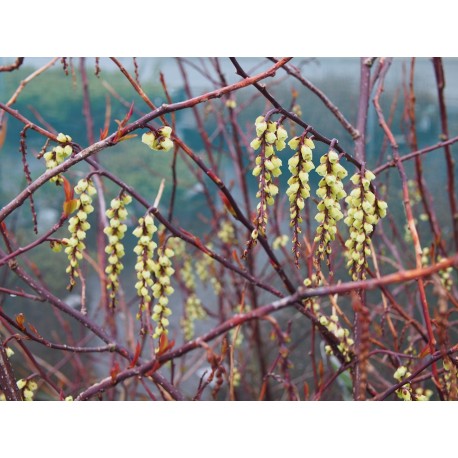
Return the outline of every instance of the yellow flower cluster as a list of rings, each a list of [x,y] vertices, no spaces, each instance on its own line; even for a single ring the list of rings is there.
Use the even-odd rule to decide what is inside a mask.
[[[429,401],[433,394],[433,391],[430,389],[425,389],[421,387],[419,387],[415,389],[413,398],[414,397],[416,401]]]
[[[260,152],[256,158],[256,164],[252,172],[253,176],[258,177],[258,191],[256,195],[260,200],[257,206],[257,214],[254,221],[255,227],[247,244],[248,246],[243,255],[245,258],[248,251],[252,246],[256,245],[259,234],[265,235],[268,219],[267,206],[273,205],[275,196],[278,194],[279,190],[278,186],[274,184],[273,179],[281,175],[281,167],[282,163],[281,159],[277,157],[275,150],[280,151],[286,147],[286,143],[287,133],[283,126],[271,121],[267,122],[263,116],[259,116],[256,120],[255,124],[257,137],[249,145],[255,150],[261,148]]]
[[[446,290],[451,291],[453,284],[453,279],[452,277],[453,269],[451,266],[447,268],[438,272],[442,285]],[[422,256],[421,258],[422,266],[428,266],[431,262],[431,251],[429,247],[425,247],[422,251]],[[442,258],[439,254],[436,258],[437,261],[440,261]]]
[[[152,299],[150,294],[150,290],[154,283],[153,278],[155,267],[155,263],[153,259],[154,252],[157,245],[152,239],[154,234],[157,230],[152,216],[148,214],[138,220],[138,225],[132,234],[138,239],[134,252],[137,256],[137,261],[135,265],[135,269],[137,273],[137,280],[135,287],[140,300],[139,312],[136,319],[140,319],[141,311],[147,311],[151,303]]]
[[[223,243],[232,244],[236,243],[235,237],[235,233],[233,224],[229,221],[228,220],[224,220],[221,224],[219,230],[217,234],[218,237]]]
[[[38,387],[37,383],[33,380],[32,379],[28,380],[21,379],[17,381],[17,387],[21,390],[24,401],[33,401],[34,394]]]
[[[342,179],[346,177],[348,173],[343,166],[339,164],[339,156],[335,151],[331,150],[320,158],[320,165],[316,168],[316,172],[323,177],[319,182],[319,187],[316,193],[321,200],[317,205],[318,212],[314,219],[319,223],[314,241],[318,244],[316,252],[316,258],[322,259],[331,253],[331,248],[330,244],[335,238],[337,231],[337,221],[343,218],[343,215],[339,201],[345,197],[346,193],[343,188]]]
[[[381,200],[377,200],[374,194],[370,189],[370,182],[375,179],[375,175],[367,169],[363,176],[359,171],[350,178],[355,187],[346,199],[349,206],[347,216],[344,220],[345,224],[350,228],[350,237],[346,242],[347,254],[348,260],[347,265],[353,280],[366,279],[365,269],[368,268],[367,257],[371,255],[370,244],[371,235],[377,222],[386,215],[387,204]]]
[[[148,132],[142,135],[142,142],[149,146],[153,150],[158,151],[162,151],[166,152],[173,148],[173,142],[171,139],[172,128],[168,126],[164,126],[156,131]]]
[[[5,347],[6,354],[8,358],[10,358],[15,354],[13,350],[9,347]]]
[[[444,371],[443,374],[444,385],[447,397],[450,400],[456,400],[458,393],[458,371],[455,364],[451,361],[449,356],[446,356],[442,362]]]
[[[186,287],[189,291],[195,291],[196,287],[195,281],[194,268],[192,264],[190,259],[185,259],[183,263],[182,269],[180,271],[183,280]]]
[[[107,290],[110,290],[110,305],[113,309],[116,305],[116,293],[119,287],[119,275],[123,269],[123,265],[121,261],[125,254],[124,248],[122,240],[127,229],[127,225],[123,223],[128,214],[125,207],[132,201],[131,196],[123,192],[119,197],[114,198],[111,202],[111,207],[106,210],[106,215],[109,221],[109,226],[104,229],[104,233],[108,236],[108,243],[104,251],[108,254],[108,264],[105,271],[108,276]]]
[[[406,383],[396,391],[397,397],[405,401],[428,401],[432,395],[432,391],[430,390],[417,389],[414,391],[410,383]],[[411,376],[411,374],[408,370],[406,366],[399,366],[396,370],[393,376],[399,383],[404,379]]]
[[[79,196],[77,203],[78,213],[69,219],[69,224],[68,229],[71,235],[70,238],[66,238],[61,241],[66,245],[65,252],[67,254],[70,264],[65,271],[70,275],[70,283],[67,289],[71,290],[75,286],[78,275],[77,271],[79,263],[83,256],[83,252],[86,246],[83,240],[85,240],[87,231],[90,229],[90,223],[87,221],[88,215],[94,211],[92,204],[92,196],[96,194],[96,189],[91,180],[85,179],[81,179],[75,187],[74,190]]]
[[[310,196],[309,173],[315,167],[312,161],[312,150],[315,146],[312,140],[304,136],[299,137],[295,137],[288,142],[291,149],[296,153],[289,159],[288,164],[291,175],[288,181],[289,187],[286,192],[288,196],[290,205],[290,226],[293,227],[293,236],[292,238],[293,246],[292,250],[295,256],[295,262],[298,267],[300,252],[299,254],[300,247],[299,234],[301,234],[301,229],[300,225],[303,221],[300,215],[305,205],[305,200]]]
[[[189,294],[184,305],[185,315],[181,320],[181,325],[183,329],[186,340],[191,340],[194,336],[194,321],[205,318],[207,315],[205,311],[202,306],[202,303],[199,297],[194,293]]]
[[[273,240],[272,244],[272,248],[275,250],[279,249],[281,247],[285,247],[287,244],[289,240],[289,236],[286,234],[282,234],[284,235],[280,235]]]
[[[236,387],[240,386],[241,380],[241,374],[239,370],[235,365],[233,368],[233,377],[232,382],[233,380],[233,386]]]
[[[167,246],[174,251],[174,255],[181,258],[183,256],[187,257],[189,256],[189,252],[187,250],[187,244],[181,239],[177,237],[172,237],[167,240]],[[165,231],[165,227],[161,223],[158,228],[159,233],[161,233]]]
[[[313,310],[317,315],[320,310],[320,305],[316,297],[312,297],[306,299],[302,301],[304,305],[304,307]],[[312,285],[317,287],[322,285],[322,278],[314,273],[310,277],[304,279],[303,284],[308,288],[312,286]]]
[[[174,238],[169,241],[169,247],[173,247],[175,254],[183,259],[183,264],[178,270],[185,287],[187,296],[184,305],[184,314],[180,321],[184,334],[186,340],[191,340],[194,335],[194,321],[205,318],[206,313],[202,306],[201,300],[196,293],[196,271],[198,268],[203,276],[205,271],[206,280],[208,277],[208,272],[207,263],[204,267],[200,266],[207,261],[201,260],[195,264],[201,267],[195,267],[193,260],[189,254],[185,250],[185,243],[180,239]]]
[[[171,315],[172,311],[168,306],[169,301],[168,297],[175,291],[170,284],[170,280],[175,271],[172,267],[171,259],[174,255],[174,251],[170,248],[158,248],[158,259],[153,268],[156,280],[152,287],[153,296],[157,299],[157,303],[153,306],[152,320],[156,323],[156,327],[154,331],[153,338],[158,338],[163,334],[168,334],[168,329],[169,321],[167,317]]]
[[[230,341],[233,344],[234,348],[240,348],[243,342],[244,338],[243,332],[242,331],[242,327],[237,327],[239,328],[233,328],[229,331]],[[240,310],[240,305],[239,305],[235,307],[236,310]]]
[[[326,328],[330,332],[339,340],[338,348],[341,353],[344,357],[347,362],[351,361],[352,348],[354,344],[354,340],[349,337],[350,333],[348,329],[342,327],[339,323],[338,316],[334,314],[329,317],[329,318],[324,315],[319,316],[319,320],[320,324]],[[325,345],[325,351],[329,354],[333,353],[331,346]]]
[[[216,296],[221,293],[222,286],[219,280],[216,272],[214,259],[210,256],[204,253],[203,253],[199,260],[195,262],[195,270],[197,275],[204,285],[208,284],[209,281],[212,286]],[[213,248],[212,244],[208,244],[208,248],[212,249]]]
[[[50,151],[46,152],[43,156],[45,160],[45,164],[47,169],[52,169],[61,164],[66,158],[70,156],[73,150],[71,145],[69,143],[73,140],[70,136],[59,133],[57,139],[61,145],[55,147]],[[49,181],[58,184],[62,184],[63,180],[62,176],[60,174],[51,178]]]

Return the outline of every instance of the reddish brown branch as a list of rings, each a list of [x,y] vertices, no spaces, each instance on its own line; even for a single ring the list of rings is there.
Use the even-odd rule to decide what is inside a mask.
[[[50,229],[48,231],[33,242],[24,247],[19,248],[4,257],[0,258],[0,266],[1,266],[8,262],[12,259],[34,248],[42,243],[46,240],[61,227],[67,219],[67,215],[63,213],[60,218],[58,222]]]
[[[305,129],[311,134],[313,135],[313,139],[328,145],[334,142],[333,148],[341,154],[343,154],[347,161],[352,163],[359,168],[361,168],[361,163],[355,158],[346,152],[338,143],[336,139],[331,139],[324,136],[296,115],[283,108],[281,104],[272,96],[264,85],[258,84],[258,82],[253,82],[252,84],[280,113]],[[235,58],[230,58],[238,74],[243,77],[246,81],[252,78],[246,73]]]
[[[13,71],[17,69],[22,65],[24,61],[24,57],[18,57],[13,64],[2,66],[0,66],[0,72],[9,72]]]
[[[457,142],[458,142],[458,135],[445,141],[441,142],[435,144],[404,155],[399,158],[400,162],[404,162],[421,155],[434,151],[438,149],[447,147]],[[374,169],[373,168],[373,173],[378,177],[379,173],[393,167],[396,167],[396,164],[394,160],[388,162]]]
[[[415,382],[419,375],[424,371],[431,365],[435,365],[436,362],[442,359],[446,355],[450,355],[458,351],[458,346],[456,345],[449,349],[445,352],[439,351],[433,354],[426,362],[421,365],[411,373],[411,375],[405,378],[382,393],[376,396],[371,400],[376,401],[382,401],[392,394],[397,390],[403,386],[409,383]]]
[[[432,231],[436,242],[441,248],[444,253],[445,251],[445,247],[441,235],[440,227],[437,221],[436,214],[434,210],[434,206],[424,178],[423,167],[420,154],[415,157],[415,165],[416,181],[421,198],[422,204]],[[415,58],[411,58],[411,65],[408,94],[406,94],[406,105],[407,117],[410,125],[409,138],[409,143],[414,151],[418,150],[418,144],[416,128],[416,115],[415,113],[416,99],[414,87],[414,78]]]
[[[118,344],[105,333],[102,328],[85,315],[69,306],[37,282],[20,267],[15,264],[12,269],[14,273],[40,295],[40,296],[59,310],[70,316],[80,323],[108,345],[112,351],[117,353],[131,362],[134,356],[124,347]],[[153,379],[167,388],[170,394],[178,399],[183,399],[181,393],[172,385],[165,380],[159,373],[154,373]],[[4,257],[6,255],[0,248],[0,256]]]
[[[22,397],[19,389],[18,389],[12,367],[3,344],[3,336],[0,332],[0,389],[4,394],[7,401],[22,401]]]
[[[451,153],[450,143],[444,142],[444,150],[447,167],[447,187],[449,199],[449,204],[451,213],[453,229],[455,247],[458,251],[458,212],[456,199],[455,180],[455,163]],[[447,109],[446,108],[444,93],[445,87],[445,77],[442,60],[440,57],[434,57],[433,62],[437,86],[442,133],[441,134],[441,140],[448,140],[449,135]]]
[[[356,127],[359,135],[355,140],[355,157],[363,166],[361,173],[364,173],[366,158],[366,135],[368,114],[371,86],[370,75],[371,77],[371,67],[373,62],[371,58],[360,58],[360,89]],[[354,303],[356,303],[353,324],[356,355],[365,355],[367,339],[364,339],[364,334],[367,330],[366,328],[368,319],[366,311],[366,294],[362,291],[354,297]],[[364,400],[367,383],[367,376],[366,369],[367,361],[363,358],[358,358],[355,364],[353,372],[353,395],[355,400]]]
[[[287,73],[295,78],[299,81],[319,98],[323,103],[336,118],[352,137],[355,141],[360,135],[359,131],[348,121],[339,109],[327,96],[327,95],[318,88],[301,74],[300,70],[296,67],[290,64],[287,64],[282,67]],[[273,62],[277,62],[278,60],[274,58],[268,58]]]
[[[85,400],[129,378],[147,374],[158,365],[174,359],[202,346],[202,342],[208,342],[225,333],[233,328],[251,320],[257,319],[286,308],[303,299],[319,296],[326,296],[334,294],[343,294],[352,291],[374,289],[382,285],[387,285],[395,283],[400,283],[423,278],[452,265],[458,265],[458,253],[452,257],[445,259],[433,266],[390,274],[376,279],[364,280],[314,288],[308,288],[300,287],[296,293],[246,313],[236,315],[225,322],[217,326],[209,332],[181,346],[162,355],[156,360],[150,361],[135,368],[126,370],[119,373],[114,381],[110,378],[104,379],[78,395],[77,400]],[[319,321],[315,318],[316,323],[319,327]]]
[[[384,79],[387,71],[392,61],[387,59],[385,66],[381,71],[379,86],[373,101],[378,116],[379,122],[385,134],[389,140],[393,152],[393,156],[401,178],[405,212],[407,217],[407,221],[414,245],[415,251],[415,256],[417,269],[421,267],[422,263],[421,258],[422,254],[422,250],[419,237],[413,215],[408,189],[406,172],[398,151],[398,147],[393,134],[386,122],[380,104],[380,97],[383,91],[384,85]],[[432,327],[432,323],[428,306],[423,279],[420,277],[418,280],[418,287],[420,295],[422,310],[428,334],[430,354],[434,353],[436,341]],[[439,382],[436,365],[434,363],[433,370],[436,386],[439,387]]]
[[[233,84],[184,101],[169,105],[165,104],[123,128],[120,132],[116,132],[112,134],[104,140],[95,143],[84,149],[53,169],[49,170],[38,178],[0,211],[0,222],[2,222],[12,211],[20,206],[27,199],[30,194],[34,192],[52,177],[64,172],[77,163],[110,146],[116,145],[116,140],[140,128],[143,128],[150,121],[165,114],[189,108],[214,98],[219,98],[228,93],[248,86],[254,84],[263,79],[273,76],[278,69],[291,59],[285,57],[272,67],[262,73]],[[30,124],[32,129],[52,140],[57,141],[56,136],[34,124],[16,111],[5,105],[0,102],[0,108],[7,112],[17,119],[25,124]]]

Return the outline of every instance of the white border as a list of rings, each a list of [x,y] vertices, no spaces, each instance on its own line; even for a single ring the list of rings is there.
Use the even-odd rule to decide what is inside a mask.
[[[445,456],[451,449],[455,430],[454,403],[425,402],[421,403],[391,402],[376,403],[336,402],[240,402],[236,403],[224,402],[94,402],[83,403],[56,402],[38,403],[5,403],[1,404],[3,449],[10,443],[10,451],[33,451],[34,455],[52,458],[64,455],[120,457],[129,456],[173,456],[200,457],[204,456],[233,457],[257,457],[312,456],[315,452],[324,457],[333,456],[354,458],[372,456],[402,456],[407,453],[411,456]]]
[[[328,0],[324,2],[288,0],[232,0],[228,2],[169,0],[165,2],[142,1],[128,2],[65,2],[53,0],[32,1],[27,0],[19,2],[7,2],[3,5],[0,22],[2,29],[2,56],[22,55],[35,56],[56,55],[79,56],[105,56],[113,54],[120,56],[262,56],[266,55],[319,56],[359,56],[363,55],[426,56],[456,56],[456,17],[451,3],[444,0],[407,2],[388,0],[381,2],[365,2],[361,0]]]

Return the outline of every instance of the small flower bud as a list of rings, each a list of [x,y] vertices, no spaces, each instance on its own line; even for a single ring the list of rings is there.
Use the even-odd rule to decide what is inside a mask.
[[[172,140],[168,138],[165,138],[160,144],[163,150],[167,152],[168,151],[173,148],[173,144],[174,145]]]
[[[158,129],[158,133],[162,136],[169,138],[170,138],[172,132],[172,128],[169,126],[163,126],[162,128]]]
[[[256,122],[255,126],[256,128],[256,133],[258,137],[261,137],[263,134],[267,129],[267,124],[264,120],[261,122]]]
[[[365,174],[365,178],[370,181],[374,180],[375,179],[375,175],[371,172],[372,171],[366,170]]]
[[[289,147],[293,150],[296,150],[298,147],[300,142],[300,138],[298,137],[293,137],[288,143]]]
[[[323,326],[327,327],[329,325],[329,321],[326,316],[322,315],[319,320],[320,324]]]
[[[329,162],[333,164],[337,162],[339,158],[338,154],[334,151],[330,151],[328,154]]]
[[[57,141],[62,143],[66,143],[67,141],[67,137],[63,133],[59,133],[57,136]]]
[[[277,129],[277,139],[280,141],[285,141],[288,136],[287,132],[281,124]]]
[[[265,136],[265,139],[267,143],[273,144],[276,140],[276,136],[274,132],[267,132]]]
[[[6,347],[5,349],[7,357],[10,358],[14,355],[14,351],[9,347]]]
[[[153,132],[147,132],[142,135],[142,142],[149,146],[152,150],[154,145],[155,140],[155,136]]]
[[[251,141],[250,146],[255,150],[256,150],[260,147],[261,143],[261,139],[257,137]]]

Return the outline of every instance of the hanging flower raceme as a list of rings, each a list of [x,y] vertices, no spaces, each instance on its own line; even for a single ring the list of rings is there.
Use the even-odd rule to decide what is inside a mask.
[[[317,242],[317,249],[315,254],[316,262],[320,259],[322,260],[331,254],[331,247],[330,243],[334,240],[337,232],[337,221],[343,218],[343,215],[339,201],[346,196],[343,186],[342,179],[347,176],[347,172],[342,165],[339,164],[339,156],[335,151],[331,150],[320,158],[320,165],[316,168],[316,172],[323,177],[319,183],[319,187],[316,193],[321,199],[317,207],[318,212],[315,218],[319,223],[314,241]]]
[[[288,164],[291,175],[288,181],[289,187],[286,192],[288,196],[290,205],[290,226],[293,227],[293,235],[292,240],[293,246],[292,250],[294,254],[296,266],[299,266],[300,246],[301,246],[299,238],[301,231],[300,225],[303,221],[300,215],[305,205],[305,200],[310,196],[309,173],[315,167],[312,161],[312,151],[315,147],[312,140],[304,135],[300,137],[295,137],[288,142],[289,147],[297,152],[289,159]]]
[[[70,283],[67,289],[71,290],[75,286],[78,275],[77,271],[79,263],[83,256],[83,252],[86,246],[83,240],[85,240],[87,231],[90,229],[90,223],[87,221],[88,215],[94,211],[92,204],[92,196],[96,193],[96,189],[91,180],[85,179],[81,179],[74,189],[75,193],[79,195],[76,206],[78,210],[77,214],[70,218],[68,229],[70,233],[70,237],[62,240],[62,244],[66,245],[65,252],[67,254],[70,264],[65,271],[70,274]]]
[[[185,338],[187,340],[191,340],[194,336],[194,321],[202,319],[208,316],[203,308],[202,303],[199,297],[193,292],[186,299],[184,306],[184,316],[181,320],[180,323],[183,329]]]
[[[152,300],[150,291],[154,283],[153,276],[154,278],[155,264],[153,257],[157,245],[152,239],[154,234],[157,230],[152,216],[149,214],[139,219],[138,225],[132,234],[138,239],[134,251],[137,256],[137,261],[135,265],[135,269],[137,274],[137,282],[135,286],[138,295],[140,299],[139,312],[137,315],[138,320],[141,316],[141,312],[149,310]]]
[[[227,220],[223,220],[220,224],[220,228],[217,234],[218,237],[223,243],[228,244],[237,244],[237,241],[235,237],[235,232],[233,224],[229,221]]]
[[[350,362],[354,344],[354,340],[350,336],[350,331],[340,325],[338,316],[336,314],[332,314],[329,318],[324,314],[320,314],[319,318],[320,324],[326,328],[330,332],[334,335],[339,342],[337,346],[338,349],[344,357],[346,362]],[[333,354],[332,346],[326,344],[325,349],[326,353]]]
[[[173,142],[171,139],[172,128],[168,126],[164,126],[157,130],[148,132],[142,135],[142,142],[149,146],[153,150],[158,151],[162,151],[166,152],[173,148]]]
[[[281,234],[274,239],[272,243],[272,248],[275,250],[277,250],[284,247],[288,244],[289,238],[290,237],[286,234]]]
[[[215,295],[219,295],[222,289],[222,285],[220,281],[221,277],[217,271],[215,261],[212,257],[205,253],[201,253],[198,258],[194,257],[193,259],[194,263],[194,268],[197,275],[204,285],[207,286],[209,282],[213,288]],[[207,246],[211,251],[213,248],[213,244],[209,243]]]
[[[310,277],[305,278],[303,281],[304,286],[308,288],[314,286],[318,287],[323,285],[322,275],[313,273]],[[302,302],[305,308],[307,308],[311,310],[317,314],[319,313],[321,308],[319,302],[316,297],[312,297],[303,300]]]
[[[447,268],[438,272],[442,285],[446,290],[451,291],[453,284],[453,267],[451,266]],[[424,247],[422,251],[422,255],[421,260],[424,267],[429,265],[433,261],[433,257],[434,251],[428,247]],[[442,259],[442,255],[436,255],[436,262],[440,262]]]
[[[368,266],[367,259],[371,254],[370,244],[371,236],[375,226],[381,218],[386,216],[387,203],[376,199],[374,194],[370,189],[370,182],[375,179],[375,175],[367,169],[365,172],[357,172],[351,177],[351,181],[355,186],[346,200],[349,206],[347,216],[344,221],[350,230],[350,237],[346,242],[348,260],[347,265],[353,280],[365,279],[366,275],[365,271]]]
[[[443,389],[445,396],[445,400],[458,400],[458,371],[455,363],[451,359],[447,354],[442,360],[443,368]]]
[[[183,315],[180,322],[186,340],[191,340],[194,336],[194,323],[195,321],[206,317],[206,313],[202,305],[201,299],[197,295],[196,271],[200,261],[195,261],[195,255],[186,250],[186,243],[181,239],[175,237],[168,239],[167,246],[173,250],[175,255],[183,263],[177,268],[178,278],[184,290],[183,292],[186,298],[183,308]],[[208,268],[211,273],[213,266],[208,266],[206,270],[208,276]],[[210,277],[215,276],[210,273]]]
[[[257,206],[257,213],[253,222],[255,227],[252,232],[250,239],[247,243],[247,247],[243,254],[245,258],[248,252],[257,242],[259,234],[265,235],[268,221],[268,215],[267,206],[274,205],[274,199],[279,191],[278,186],[274,183],[274,179],[280,175],[282,162],[276,155],[275,150],[280,151],[286,147],[287,132],[283,127],[276,122],[266,121],[265,116],[259,116],[256,120],[255,124],[257,137],[249,145],[255,150],[260,148],[260,152],[256,158],[256,164],[252,173],[256,177],[258,177],[258,190],[256,197],[260,200]]]
[[[62,163],[66,158],[70,156],[73,150],[71,145],[69,143],[73,140],[70,136],[60,133],[59,132],[57,139],[60,144],[51,150],[53,151],[45,152],[43,156],[45,160],[46,167],[48,170],[54,168]],[[58,174],[50,179],[49,182],[54,182],[59,185],[63,183],[63,178],[61,174]]]
[[[21,391],[24,401],[33,401],[34,395],[38,387],[37,383],[32,379],[27,380],[21,379],[20,378],[17,382],[17,386]]]
[[[418,389],[414,391],[409,381],[396,390],[397,397],[405,401],[428,401],[432,394],[432,390],[418,390]],[[399,366],[396,370],[393,376],[399,383],[412,375],[408,370],[407,366]]]
[[[186,340],[191,340],[194,336],[194,321],[205,318],[206,314],[201,301],[196,292],[197,288],[196,277],[196,272],[199,261],[196,262],[195,256],[187,251],[185,242],[177,237],[168,239],[167,246],[173,250],[175,255],[182,263],[177,269],[178,279],[184,289],[183,292],[186,298],[183,308],[183,315],[180,322]]]
[[[163,334],[168,334],[168,330],[167,328],[169,324],[168,316],[170,316],[172,312],[168,305],[169,301],[168,296],[173,295],[174,290],[170,283],[171,278],[175,271],[172,266],[171,258],[174,256],[174,251],[170,248],[162,247],[157,249],[158,255],[158,259],[155,263],[154,267],[155,281],[152,287],[153,295],[157,300],[157,301],[153,308],[152,319],[156,324],[156,327],[154,331],[153,338],[158,338]]]
[[[132,200],[131,196],[122,192],[120,196],[115,198],[111,202],[111,208],[107,209],[106,214],[109,221],[109,226],[104,229],[104,233],[108,236],[108,243],[104,251],[109,255],[108,260],[108,264],[105,270],[108,277],[107,289],[110,291],[110,305],[113,309],[116,304],[116,293],[119,287],[119,277],[120,273],[123,269],[123,265],[121,261],[125,254],[124,248],[122,240],[127,229],[127,225],[122,222],[128,217],[126,207]]]
[[[211,264],[205,264],[208,258],[212,261],[214,259],[207,257],[196,263],[191,262],[191,259],[186,259],[183,264],[182,268],[180,272],[182,276],[188,295],[184,307],[184,315],[181,321],[181,324],[184,331],[185,337],[188,340],[192,339],[194,335],[194,321],[205,318],[206,317],[206,313],[199,298],[196,293],[197,288],[195,274],[197,272],[201,280],[205,283],[208,279],[208,274],[214,266]],[[214,279],[217,281],[214,275],[209,275],[210,279]]]

